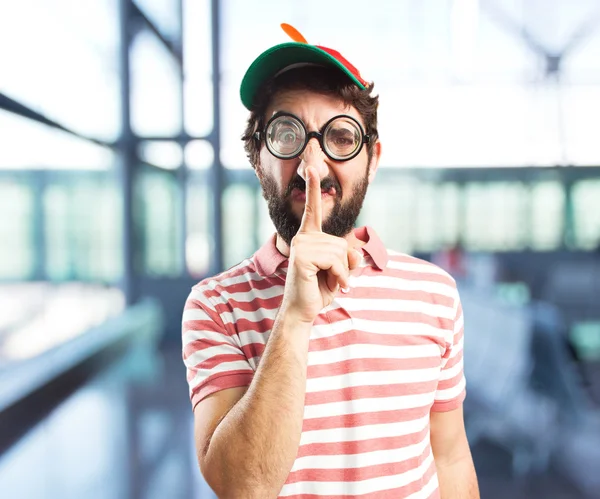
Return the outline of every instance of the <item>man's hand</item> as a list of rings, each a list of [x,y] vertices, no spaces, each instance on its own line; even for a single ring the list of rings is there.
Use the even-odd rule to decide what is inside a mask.
[[[349,247],[346,239],[322,233],[322,208],[320,180],[316,170],[312,167],[306,167],[306,198],[305,207],[299,231],[292,241],[290,251],[290,261],[282,306],[286,311],[291,312],[301,321],[311,324],[322,309],[331,304],[338,290],[349,287],[349,271],[359,266],[361,256],[359,252]]]

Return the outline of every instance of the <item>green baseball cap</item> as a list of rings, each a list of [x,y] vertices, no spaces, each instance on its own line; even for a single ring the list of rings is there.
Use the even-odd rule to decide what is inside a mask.
[[[251,110],[257,93],[262,84],[272,77],[287,69],[303,65],[319,65],[333,67],[338,69],[348,76],[359,88],[364,89],[368,87],[369,83],[361,77],[360,72],[337,51],[326,47],[308,44],[305,38],[294,28],[288,24],[281,24],[282,29],[295,41],[280,44],[266,50],[255,59],[246,72],[241,83],[240,94],[243,105],[249,110]]]

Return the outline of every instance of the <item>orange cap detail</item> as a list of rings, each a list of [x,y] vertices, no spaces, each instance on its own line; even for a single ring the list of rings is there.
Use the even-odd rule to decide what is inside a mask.
[[[297,29],[290,25],[286,23],[281,23],[281,27],[286,34],[294,41],[296,42],[308,44],[307,40],[304,37]]]

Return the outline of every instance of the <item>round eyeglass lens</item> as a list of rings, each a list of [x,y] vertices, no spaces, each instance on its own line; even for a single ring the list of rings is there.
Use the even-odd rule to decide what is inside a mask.
[[[336,119],[327,126],[324,135],[324,143],[327,150],[330,155],[335,158],[340,159],[348,158],[355,154],[361,145],[362,141],[362,133],[357,123],[348,118],[341,117]]]
[[[277,156],[288,157],[293,157],[301,150],[304,145],[305,139],[305,131],[303,125],[295,118],[288,116],[281,116],[272,121],[269,125],[266,136],[268,148]]]

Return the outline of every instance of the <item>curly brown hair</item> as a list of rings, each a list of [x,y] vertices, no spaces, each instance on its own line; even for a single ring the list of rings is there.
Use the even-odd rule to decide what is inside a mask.
[[[253,168],[258,167],[260,160],[261,140],[256,138],[255,133],[264,129],[267,109],[272,100],[277,93],[290,90],[307,90],[326,95],[337,97],[345,104],[354,107],[360,115],[365,125],[365,133],[371,137],[367,144],[368,164],[370,164],[373,154],[373,149],[378,137],[377,122],[377,113],[379,98],[371,95],[374,85],[372,84],[365,89],[361,89],[338,69],[321,66],[304,66],[291,69],[267,81],[258,91],[242,138],[247,156]]]

